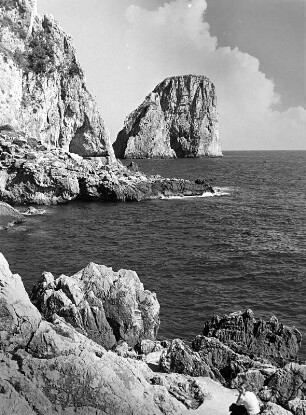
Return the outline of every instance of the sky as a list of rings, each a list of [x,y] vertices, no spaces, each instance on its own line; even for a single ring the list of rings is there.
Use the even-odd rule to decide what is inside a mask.
[[[38,10],[40,14],[52,14],[66,32],[72,35],[77,52],[77,56],[84,70],[88,89],[96,99],[102,116],[110,132],[112,142],[123,126],[125,118],[142,103],[146,95],[166,77],[187,74],[206,75],[215,85],[217,94],[221,145],[223,150],[306,150],[305,27],[305,0],[105,0],[38,0]]]

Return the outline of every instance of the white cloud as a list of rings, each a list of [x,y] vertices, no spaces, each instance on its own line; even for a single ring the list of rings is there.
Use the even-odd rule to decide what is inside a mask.
[[[220,126],[220,133],[223,149],[306,149],[306,141],[304,137],[306,129],[306,111],[303,107],[291,108],[284,112],[279,112],[273,109],[279,99],[274,90],[274,83],[260,71],[258,60],[246,53],[227,47],[218,47],[216,38],[210,35],[209,25],[205,21],[206,0],[176,0],[150,12],[137,6],[130,6],[125,13],[129,26],[126,36],[130,51],[126,56],[125,68],[131,67],[125,77],[124,91],[130,97],[129,104],[130,108],[125,107],[126,115],[141,103],[147,93],[166,77],[190,73],[206,75],[214,82],[217,90]]]
[[[46,12],[52,12],[59,17],[66,30],[72,33],[82,65],[87,76],[89,89],[96,96],[102,115],[111,131],[113,141],[123,125],[125,117],[138,106],[152,89],[167,76],[187,74],[202,74],[208,76],[215,84],[217,90],[221,140],[223,149],[306,149],[305,133],[306,129],[306,111],[303,107],[291,108],[283,112],[275,111],[275,104],[280,100],[275,92],[274,83],[261,72],[258,59],[240,51],[236,48],[218,47],[216,37],[211,36],[209,26],[205,19],[205,12],[207,5],[205,0],[175,0],[150,10],[136,6],[131,6],[132,0],[89,0],[85,2],[81,0],[40,0],[39,5],[40,9]],[[143,4],[145,0],[135,0],[135,3]],[[161,0],[155,0],[155,4],[162,4]]]

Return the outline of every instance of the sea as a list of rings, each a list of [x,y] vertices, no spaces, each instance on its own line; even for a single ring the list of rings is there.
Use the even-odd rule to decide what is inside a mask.
[[[284,324],[294,326],[306,336],[306,151],[233,151],[224,153],[222,158],[136,160],[141,172],[188,179],[207,179],[215,190],[214,195],[208,194],[203,197],[170,198],[130,203],[74,202],[66,205],[45,207],[45,215],[27,216],[25,222],[0,233],[0,250],[8,260],[12,271],[21,275],[28,293],[39,279],[43,271],[50,271],[56,276],[62,274],[71,275],[92,262],[109,266],[116,270],[123,268],[135,270],[147,290],[155,292],[161,305],[159,339],[181,338],[191,340],[202,331],[204,322],[211,319],[214,314],[222,315],[241,310],[252,309],[256,318],[270,318],[273,314]],[[306,337],[299,356],[302,361],[306,360]]]

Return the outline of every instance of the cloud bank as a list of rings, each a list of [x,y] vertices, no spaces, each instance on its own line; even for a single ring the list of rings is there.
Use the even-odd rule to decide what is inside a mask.
[[[147,10],[137,6],[128,7],[125,14],[128,24],[125,35],[124,55],[124,63],[122,64],[124,84],[121,92],[130,98],[122,108],[118,108],[119,114],[126,115],[141,103],[147,93],[158,83],[168,76],[187,74],[202,74],[208,76],[215,84],[217,90],[221,140],[223,149],[306,149],[305,133],[306,129],[306,110],[301,107],[290,108],[286,111],[280,112],[274,109],[280,98],[276,95],[273,80],[267,78],[260,70],[260,63],[256,58],[231,47],[218,47],[217,39],[210,34],[209,26],[205,19],[205,12],[207,5],[205,0],[176,0],[162,6],[155,10]]]

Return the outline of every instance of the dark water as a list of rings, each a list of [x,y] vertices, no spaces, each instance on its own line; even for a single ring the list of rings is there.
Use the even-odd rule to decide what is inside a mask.
[[[221,314],[251,308],[257,317],[269,317],[274,314],[285,324],[294,325],[306,336],[306,223],[305,219],[306,197],[306,152],[229,152],[219,159],[142,160],[137,163],[146,173],[158,173],[168,177],[201,178],[206,177],[214,187],[220,187],[225,195],[213,197],[160,200],[124,204],[78,203],[56,207],[47,207],[45,216],[28,217],[25,223],[0,234],[0,250],[7,258],[13,271],[21,275],[29,291],[44,270],[58,274],[63,273],[70,274],[82,268],[91,261],[110,266],[114,269],[129,268],[136,271],[147,289],[156,292],[161,305],[161,319],[160,338],[184,337],[190,339],[201,331],[204,322],[215,313]],[[306,358],[306,338],[300,356]]]

